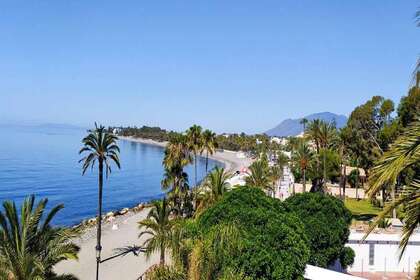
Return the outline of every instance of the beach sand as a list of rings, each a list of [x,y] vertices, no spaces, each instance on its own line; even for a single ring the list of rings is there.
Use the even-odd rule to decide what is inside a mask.
[[[137,222],[145,218],[149,210],[148,208],[136,213],[130,212],[123,216],[119,216],[111,223],[106,223],[103,225],[102,240],[102,259],[105,259],[116,254],[115,249],[127,246],[142,245],[146,237],[138,238],[139,232]],[[158,254],[154,254],[148,261],[142,252],[137,256],[131,253],[123,257],[118,257],[101,264],[100,269],[100,280],[113,280],[117,279],[126,280],[135,280],[140,276],[152,265],[158,263],[159,259]],[[57,273],[72,273],[81,280],[88,280],[95,279],[96,263],[95,255],[96,237],[96,226],[86,230],[76,242],[81,248],[78,261],[65,261],[58,264],[55,269]],[[225,168],[232,171],[236,171],[251,164],[251,160],[247,158],[240,158],[236,152],[225,151],[223,152],[216,152],[211,158],[225,163]],[[167,144],[145,139],[121,138],[122,140],[135,141],[147,144],[164,146]],[[118,226],[117,230],[112,229],[113,224]]]

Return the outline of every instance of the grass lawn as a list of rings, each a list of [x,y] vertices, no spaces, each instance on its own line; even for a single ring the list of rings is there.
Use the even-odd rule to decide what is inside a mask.
[[[345,206],[352,212],[354,219],[359,220],[369,220],[374,217],[377,216],[378,213],[382,211],[382,209],[374,206],[372,205],[371,204],[369,200],[365,199],[358,200],[350,198],[346,198],[345,202]]]

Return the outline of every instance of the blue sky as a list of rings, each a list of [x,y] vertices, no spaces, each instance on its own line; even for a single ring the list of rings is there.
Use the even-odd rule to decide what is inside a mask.
[[[222,132],[260,132],[272,127],[285,118],[293,118],[320,111],[349,114],[353,108],[374,95],[383,95],[397,102],[407,91],[411,73],[419,53],[419,31],[414,22],[414,14],[419,5],[418,0],[382,1],[364,0],[342,1],[243,1],[196,1],[67,1],[0,1],[0,122],[49,122],[88,125],[96,121],[109,125],[158,125],[165,128],[182,130],[194,123]]]

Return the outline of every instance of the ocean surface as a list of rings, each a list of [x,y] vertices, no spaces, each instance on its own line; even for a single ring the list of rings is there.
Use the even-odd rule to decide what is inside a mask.
[[[94,217],[97,211],[97,169],[87,171],[85,175],[81,176],[81,168],[82,164],[78,162],[81,157],[78,152],[82,146],[81,140],[86,134],[86,129],[77,128],[68,126],[46,125],[38,126],[9,126],[1,125],[0,129],[1,133],[0,142],[0,202],[7,200],[14,200],[19,205],[25,197],[31,194],[35,194],[37,199],[42,198],[49,198],[48,208],[58,204],[63,203],[65,207],[56,217],[53,224],[60,225],[74,225],[87,218]],[[162,159],[164,151],[162,147],[120,140],[119,145],[121,150],[120,159],[122,165],[120,171],[113,165],[112,173],[109,178],[105,181],[103,203],[104,212],[134,206],[141,202],[146,202],[163,196],[160,183],[163,175]],[[201,180],[205,175],[205,159],[201,157],[198,163],[198,176]],[[185,168],[189,175],[191,184],[194,178],[192,165]],[[222,164],[209,159],[209,169]]]

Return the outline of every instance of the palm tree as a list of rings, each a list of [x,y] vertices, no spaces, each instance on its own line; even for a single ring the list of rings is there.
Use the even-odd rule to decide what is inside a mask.
[[[196,186],[198,185],[197,178],[197,160],[198,154],[202,149],[203,145],[202,130],[201,126],[195,125],[194,125],[187,130],[187,137],[189,149],[192,153],[194,155],[195,185]]]
[[[301,140],[296,150],[294,152],[293,150],[293,155],[292,155],[294,163],[299,166],[301,173],[303,177],[303,192],[306,192],[306,172],[310,162],[313,156],[312,152],[309,147],[305,140]]]
[[[105,166],[106,176],[107,178],[111,172],[111,162],[114,162],[119,169],[120,166],[119,154],[120,150],[117,144],[117,137],[106,130],[104,126],[99,126],[99,128],[95,122],[95,129],[90,131],[88,135],[82,140],[83,146],[79,153],[80,154],[87,154],[78,162],[83,162],[82,173],[84,175],[89,167],[93,168],[96,162],[98,162],[98,205],[97,228],[97,244],[96,248],[97,254],[97,266],[96,279],[99,279],[99,266],[101,259],[101,234],[102,212],[103,175]]]
[[[420,160],[420,121],[416,121],[407,127],[402,134],[390,147],[389,151],[385,152],[372,170],[369,180],[369,186],[368,193],[370,197],[374,197],[381,189],[387,186],[395,186],[399,178],[403,172],[417,164]],[[382,219],[392,211],[403,204],[405,212],[403,231],[403,237],[400,243],[401,257],[408,243],[410,237],[413,233],[420,223],[420,175],[416,173],[412,181],[405,186],[397,199],[384,208],[383,212],[379,215],[371,227],[369,232],[371,232],[378,223]]]
[[[303,117],[300,121],[300,124],[304,125],[303,126],[303,132],[305,135],[306,130],[306,126],[308,122],[308,119],[304,118]]]
[[[79,247],[72,243],[71,239],[76,237],[76,231],[70,228],[52,227],[50,223],[58,212],[63,209],[63,205],[59,205],[54,207],[45,215],[48,199],[43,199],[35,206],[35,198],[33,195],[26,198],[22,204],[20,213],[17,211],[15,203],[11,201],[5,201],[3,204],[4,212],[0,211],[0,279],[18,280],[41,279],[39,280],[78,279],[71,275],[56,275],[53,271],[53,267],[62,260],[77,259],[77,255],[79,251]]]
[[[229,185],[228,180],[233,176],[230,172],[226,172],[224,168],[216,167],[212,172],[208,174],[202,186],[202,192],[203,190],[202,196],[200,200],[199,206],[197,208],[197,214],[201,213],[204,210],[219,200],[223,195],[223,194],[227,192]]]
[[[182,203],[181,199],[183,194],[189,190],[188,179],[188,175],[179,164],[168,167],[165,167],[164,177],[161,182],[162,189],[165,191],[169,190],[168,195],[172,200],[173,206],[173,211],[179,216],[182,212]]]
[[[213,132],[207,129],[203,132],[202,137],[202,152],[206,151],[206,175],[208,171],[208,160],[209,154],[212,155],[217,147],[216,134]]]
[[[264,160],[258,160],[251,164],[249,168],[250,172],[249,176],[245,179],[246,183],[248,186],[260,188],[264,190],[272,190],[272,177],[270,176],[270,172],[269,167],[266,161]]]
[[[348,179],[350,186],[356,189],[356,199],[359,200],[358,194],[359,182],[359,178],[360,176],[359,169],[357,168],[351,171],[348,177]]]
[[[165,153],[164,157],[163,164],[165,168],[169,168],[176,165],[182,167],[182,168],[191,163],[191,157],[189,152],[188,141],[187,136],[177,133],[171,133],[170,136],[169,143],[165,149]]]
[[[145,235],[150,235],[145,241],[143,245],[146,246],[146,257],[149,258],[153,252],[160,251],[160,264],[163,265],[165,264],[165,251],[172,246],[171,232],[174,225],[173,221],[169,220],[171,210],[165,197],[162,201],[153,201],[153,207],[147,216],[147,218],[139,222],[139,230],[146,229],[139,234],[139,238]]]

